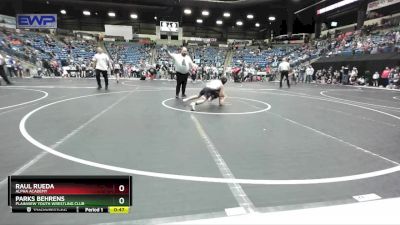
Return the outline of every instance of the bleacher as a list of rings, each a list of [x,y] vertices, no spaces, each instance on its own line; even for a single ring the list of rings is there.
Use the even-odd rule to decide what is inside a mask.
[[[349,32],[339,35],[336,39],[332,41],[332,47],[330,51],[329,56],[336,56],[334,55],[343,56],[354,56],[368,54],[372,54],[389,53],[394,52],[400,48],[400,43],[397,41],[396,43],[396,32],[389,32],[381,34],[377,33],[369,35],[361,35],[359,31],[355,32]]]
[[[242,48],[235,50],[232,59],[232,66],[238,66],[244,62],[247,65],[252,65],[264,68],[268,65],[277,65],[272,63],[283,57],[289,57],[291,65],[297,65],[321,56],[325,57],[344,56],[356,56],[368,54],[377,54],[395,52],[399,52],[400,46],[399,36],[396,32],[400,29],[397,27],[393,31],[377,32],[370,34],[365,34],[360,31],[344,33],[330,39],[323,39],[313,40],[309,43],[302,46],[294,47],[280,47],[260,50],[255,47]],[[86,41],[70,37],[72,41],[62,42],[50,34],[46,34],[22,30],[18,31],[9,29],[0,33],[0,48],[8,54],[33,61],[38,60],[49,60],[56,59],[59,63],[64,60],[68,62],[72,61],[77,62],[90,61],[95,53],[96,42]],[[114,61],[118,61],[124,64],[139,64],[141,60],[149,62],[151,48],[137,43],[115,42],[106,42],[105,45],[110,55]],[[189,54],[197,64],[223,66],[227,53],[226,49],[214,47],[188,47]],[[161,51],[161,46],[155,46],[156,53],[155,62],[160,64],[165,63],[170,64],[171,60],[164,51]],[[177,53],[179,48],[174,46],[170,46],[168,51]]]
[[[5,32],[0,32],[0,49],[10,55],[12,55],[25,60],[30,61],[33,63],[42,56],[46,55],[46,53],[41,52],[30,45],[26,45],[26,41],[21,35],[14,33]]]
[[[190,55],[191,55],[194,62],[198,61],[198,63],[203,64],[211,65],[215,65],[218,67],[224,64],[225,59],[226,55],[226,50],[217,48],[215,47],[190,47],[188,50]]]
[[[267,59],[276,57],[280,58],[286,56],[290,51],[286,49],[282,48],[277,48],[259,51],[258,49],[254,48],[247,48],[245,49],[239,49],[237,50],[232,58],[232,65],[238,66],[243,63],[247,64],[248,65],[256,65],[263,68],[269,65],[270,60]]]
[[[172,59],[167,55],[166,51],[162,50],[162,46],[160,45],[158,45],[154,48],[156,48],[156,60],[155,60],[157,64],[164,64],[169,65],[167,64],[172,64]],[[169,46],[168,49],[171,53],[178,53],[179,48],[175,46]]]
[[[40,59],[50,60],[53,58],[60,62],[62,60],[67,60],[68,58],[68,54],[67,50],[66,45],[60,42],[53,39],[47,38],[43,35],[38,33],[32,32],[26,32],[28,33],[23,33],[19,34],[19,37],[25,42],[29,42],[35,49],[39,50],[39,55],[38,55]]]
[[[80,61],[90,61],[93,57],[95,53],[96,47],[96,45],[95,44],[84,41],[74,41],[76,42],[72,42],[72,48],[71,50],[72,56],[74,59],[78,59]]]
[[[141,59],[146,61],[149,60],[150,56],[150,48],[146,47],[143,45],[135,43],[115,42],[106,42],[105,45],[108,52],[113,60],[121,62],[125,64],[133,64],[131,65],[139,64]]]

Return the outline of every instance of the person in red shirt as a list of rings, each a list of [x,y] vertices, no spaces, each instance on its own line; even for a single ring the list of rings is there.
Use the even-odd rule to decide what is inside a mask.
[[[266,79],[271,77],[271,69],[269,65],[267,65],[266,68],[265,72],[266,72],[265,80]]]
[[[389,83],[389,79],[390,71],[389,67],[386,67],[384,71],[382,72],[381,77],[381,84],[384,86],[382,87],[386,87]]]
[[[269,65],[266,66],[266,71],[267,75],[270,75],[271,71],[271,69]]]

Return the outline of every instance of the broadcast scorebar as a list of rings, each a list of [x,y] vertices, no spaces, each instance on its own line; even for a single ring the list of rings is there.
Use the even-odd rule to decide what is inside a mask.
[[[8,176],[8,203],[13,213],[99,213],[122,214],[129,213],[130,206],[132,206],[132,180],[131,176]]]

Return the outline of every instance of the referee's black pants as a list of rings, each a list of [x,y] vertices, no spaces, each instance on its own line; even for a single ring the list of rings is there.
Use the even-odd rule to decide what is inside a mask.
[[[95,73],[98,86],[98,88],[101,88],[102,87],[100,78],[100,74],[102,74],[104,78],[105,83],[105,87],[108,88],[108,77],[107,70],[103,70],[105,71],[97,69],[96,68]]]
[[[286,77],[287,85],[290,89],[290,86],[288,74],[289,74],[288,71],[281,71],[280,84],[280,88],[282,88],[282,82],[284,77]]]
[[[176,91],[176,96],[179,96],[181,85],[182,87],[182,96],[185,96],[185,92],[187,83],[187,78],[188,80],[189,73],[185,74],[184,74],[177,72],[176,73],[177,80]]]

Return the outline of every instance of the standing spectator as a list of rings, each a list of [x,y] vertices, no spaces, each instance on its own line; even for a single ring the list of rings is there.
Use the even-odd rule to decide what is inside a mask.
[[[114,67],[114,73],[116,80],[117,83],[119,83],[119,81],[121,73],[121,66],[119,62],[115,62]]]
[[[293,83],[296,84],[297,84],[297,80],[299,76],[299,69],[295,68],[294,68],[292,73],[291,74]]]
[[[170,53],[167,49],[167,54],[173,59],[176,72],[177,79],[176,92],[176,98],[179,98],[179,93],[182,86],[182,97],[184,98],[186,97],[185,93],[187,81],[189,75],[189,71],[193,68],[196,69],[197,65],[193,63],[193,62],[189,55],[187,54],[188,52],[186,47],[182,47],[181,52],[182,53],[178,54]]]
[[[174,65],[170,64],[172,65],[169,65],[169,71],[170,79],[173,80],[176,74],[176,71]]]
[[[400,84],[400,74],[399,67],[397,67],[394,71],[393,78],[393,82],[394,88],[399,88]]]
[[[191,75],[192,83],[195,83],[197,74],[197,71],[198,73],[197,69],[193,68],[192,69]]]
[[[341,84],[342,84],[343,79],[343,75],[344,71],[343,68],[345,67],[341,66],[343,67],[339,70],[339,76],[338,83]]]
[[[14,63],[15,63],[13,59],[11,57],[7,56],[6,57],[6,66],[9,76],[11,77],[15,76]]]
[[[137,75],[138,77],[142,77],[143,75],[144,73],[145,75],[147,64],[146,66],[146,62],[142,59],[140,61],[138,70],[139,70]]]
[[[83,78],[87,77],[86,76],[86,65],[83,61],[81,64],[81,72],[80,76]]]
[[[123,67],[123,69],[124,77],[128,77],[129,79],[130,75],[130,68],[128,64],[124,64]]]
[[[18,59],[15,64],[15,66],[16,76],[22,78],[23,76],[23,69],[22,64]]]
[[[212,78],[210,79],[216,79],[218,72],[218,70],[216,66],[214,65],[211,66],[211,70]]]
[[[386,67],[384,71],[382,72],[381,77],[381,84],[384,86],[382,87],[386,87],[389,83],[389,79],[390,71],[389,67]]]
[[[390,87],[393,87],[395,83],[395,81],[397,74],[395,68],[392,68],[390,71],[389,77],[389,81]]]
[[[50,67],[51,71],[54,76],[59,76],[58,67],[58,63],[54,57],[50,62]]]
[[[5,60],[1,54],[0,55],[0,75],[7,84],[10,85],[12,84],[9,80],[5,72],[4,68],[5,62],[6,64]],[[0,84],[1,86],[1,81]]]
[[[380,86],[379,85],[379,81],[378,83],[379,80],[379,76],[380,77],[378,72],[377,71],[373,74],[372,78],[373,82],[373,86],[376,87]]]
[[[76,73],[75,71],[76,76],[75,74],[76,79],[77,78],[80,78],[81,77],[81,73],[82,71],[79,63],[76,63],[75,68]]]
[[[344,66],[342,67],[343,73],[342,80],[342,84],[346,85],[347,83],[348,85],[349,77],[349,66],[347,65],[348,66]]]
[[[372,76],[370,71],[368,70],[367,69],[364,73],[364,76],[366,84],[371,85],[372,83]]]
[[[266,67],[265,73],[266,71],[266,77],[267,77],[271,78],[272,74],[271,76],[271,68],[268,64]]]
[[[311,83],[312,79],[312,77],[314,74],[314,70],[311,65],[308,65],[306,71],[306,77],[305,82],[306,84],[308,80],[308,83]]]
[[[105,84],[105,90],[108,90],[108,76],[107,72],[110,67],[111,69],[111,63],[109,58],[107,54],[105,54],[102,48],[98,47],[97,50],[97,52],[92,59],[94,63],[95,73],[98,86],[98,90],[102,88],[100,77],[100,74],[102,74],[104,78]]]
[[[119,60],[120,71],[119,75],[120,73],[120,77],[124,77],[125,79],[125,72],[124,68],[125,70],[124,65],[121,60],[120,62]]]
[[[286,58],[283,58],[282,62],[280,63],[278,67],[281,74],[280,83],[280,88],[282,88],[282,83],[284,76],[286,79],[288,88],[290,88],[289,77],[288,75],[290,70],[290,64],[288,63]]]
[[[303,83],[304,81],[304,77],[306,69],[304,65],[301,65],[299,72],[299,80],[298,81]]]
[[[209,73],[210,75],[209,71],[210,73],[210,67],[206,64],[203,68],[203,77],[205,77],[205,80],[209,80],[210,78]]]

